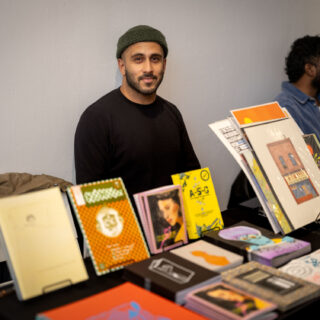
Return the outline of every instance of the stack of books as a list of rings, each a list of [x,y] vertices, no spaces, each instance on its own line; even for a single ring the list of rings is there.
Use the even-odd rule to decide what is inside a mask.
[[[221,276],[218,272],[207,269],[198,264],[196,264],[170,252],[163,252],[148,259],[125,267],[123,275],[125,279],[156,293],[179,304],[185,304],[185,297],[188,293],[196,288],[221,280]]]
[[[256,261],[269,266],[278,267],[286,263],[292,259],[306,254],[311,251],[311,244],[308,242],[296,239],[292,237],[288,236],[275,235],[272,231],[256,226],[245,221],[242,221],[228,228],[226,228],[220,231],[213,231],[206,234],[204,239],[236,253],[243,255],[246,261]]]

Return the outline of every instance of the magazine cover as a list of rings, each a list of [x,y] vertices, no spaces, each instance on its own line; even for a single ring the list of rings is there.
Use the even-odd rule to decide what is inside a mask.
[[[273,102],[269,103],[260,105],[237,109],[231,110],[231,113],[236,121],[239,127],[242,128],[253,125],[259,124],[276,120],[283,119],[287,118],[287,116],[278,103],[279,102]]]
[[[68,319],[87,320],[101,319],[120,320],[140,319],[143,320],[178,320],[182,319],[187,320],[205,320],[203,317],[159,296],[128,282],[106,291],[100,293],[64,306],[60,307],[37,314],[36,320],[64,320]]]
[[[254,319],[259,319],[259,317],[264,316],[263,319],[275,319],[278,315],[272,311],[276,309],[276,305],[249,293],[238,289],[222,282],[219,282],[214,284],[198,289],[188,294],[187,299],[186,307],[212,319],[241,319],[245,320]]]
[[[15,286],[15,290],[19,300],[26,300],[88,279],[88,275],[85,267],[77,241],[75,237],[59,187],[39,191],[0,199],[0,241],[4,246],[8,267]]]
[[[319,193],[320,187],[320,172],[313,159],[300,133],[300,130],[294,120],[290,118],[278,121],[247,128],[244,129],[246,134],[265,173],[286,215],[294,229],[297,229],[316,220],[319,213],[320,201]]]
[[[320,297],[320,287],[304,280],[290,275],[272,267],[266,266],[254,261],[252,261],[229,270],[222,272],[222,277],[223,281],[245,291],[258,295],[261,298],[277,304],[280,311],[284,312],[313,299]]]
[[[184,244],[188,242],[184,209],[181,186],[170,185],[150,190],[134,195],[144,228],[150,249],[151,253],[158,253],[169,250],[173,248]]]
[[[149,253],[145,243],[144,238],[125,188],[121,178],[117,178],[75,186],[68,188],[68,194],[74,209],[89,250],[97,275],[101,275],[121,268],[125,265],[149,258]]]
[[[210,270],[220,272],[224,270],[232,268],[239,265],[243,262],[243,256],[234,253],[203,240],[200,240],[176,249],[171,250],[171,253],[179,256],[185,259],[201,266]]]
[[[224,225],[217,197],[215,191],[214,186],[209,168],[204,168],[177,174],[171,176],[172,180],[175,185],[180,185],[182,188],[188,235],[190,239],[199,239],[205,231],[216,229],[222,229]]]

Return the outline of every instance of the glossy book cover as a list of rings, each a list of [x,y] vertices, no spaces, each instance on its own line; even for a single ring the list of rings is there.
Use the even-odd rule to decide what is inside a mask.
[[[149,246],[151,253],[159,253],[182,245],[188,242],[183,200],[180,186],[170,185],[150,190],[134,195],[139,214]]]
[[[203,317],[157,295],[128,282],[103,292],[75,302],[73,303],[37,314],[36,320],[63,320],[67,319],[88,320],[100,319],[119,320],[178,320],[182,319],[187,320],[204,320]]]
[[[177,174],[171,176],[174,184],[182,186],[182,190],[185,207],[188,235],[190,239],[199,239],[205,231],[211,230],[222,229],[224,225],[218,201],[214,187],[211,174],[209,168],[204,168]]]
[[[270,312],[276,309],[276,305],[249,293],[238,289],[232,286],[222,282],[219,282],[196,290],[188,294],[187,299],[186,307],[212,319],[234,319],[240,320],[259,319],[259,316],[264,315],[263,319],[273,319],[277,317],[278,314]]]
[[[258,295],[261,298],[265,299],[278,305],[278,309],[283,312],[284,312],[313,299],[320,297],[320,287],[304,280],[290,275],[275,268],[263,265],[257,262],[252,261],[221,273],[223,281],[247,292]]]
[[[118,178],[74,186],[68,189],[68,195],[70,198],[82,231],[89,249],[89,253],[93,262],[97,275],[101,275],[121,268],[125,265],[146,259],[150,256],[142,233],[121,178]]]
[[[237,254],[208,242],[203,240],[199,240],[192,243],[179,248],[174,249],[170,251],[171,253],[179,256],[189,261],[199,265],[205,268],[213,271],[220,272],[234,267],[241,264],[243,261],[243,256]]]

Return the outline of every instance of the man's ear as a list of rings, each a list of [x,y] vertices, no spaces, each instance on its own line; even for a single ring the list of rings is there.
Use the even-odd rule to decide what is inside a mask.
[[[166,64],[167,60],[165,57],[163,61],[164,71],[166,70]]]
[[[122,58],[118,58],[118,64],[119,70],[123,77],[124,75],[125,77],[125,67],[124,60]]]
[[[305,66],[305,71],[306,75],[307,75],[312,78],[314,78],[316,76],[317,70],[315,65],[314,64],[306,63]]]

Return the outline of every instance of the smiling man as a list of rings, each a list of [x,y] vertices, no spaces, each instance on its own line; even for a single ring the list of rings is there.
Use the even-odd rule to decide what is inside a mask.
[[[140,25],[130,29],[118,39],[117,52],[118,65],[122,76],[122,82],[121,86],[102,97],[85,110],[80,119],[75,136],[75,155],[76,179],[78,184],[117,177],[122,177],[130,196],[135,193],[172,183],[170,175],[177,173],[199,168],[200,164],[195,154],[187,133],[182,117],[176,106],[160,97],[156,93],[164,75],[168,50],[166,39],[161,32],[149,26]]]

